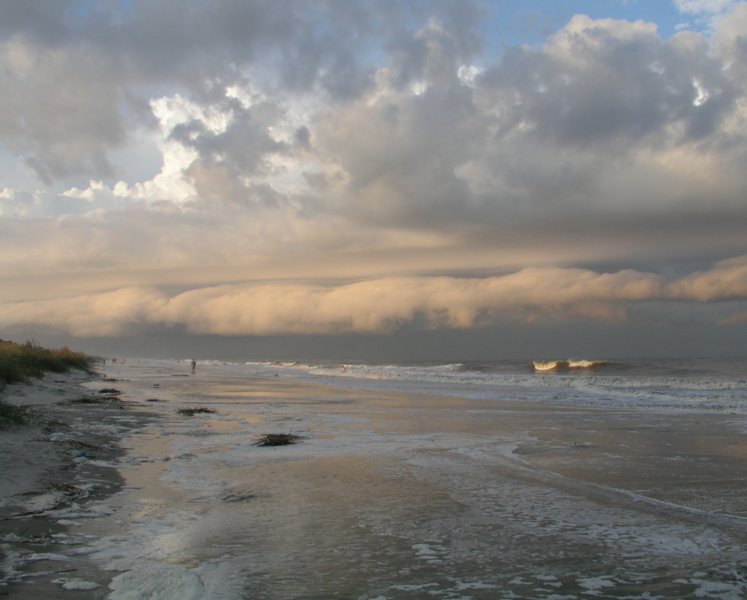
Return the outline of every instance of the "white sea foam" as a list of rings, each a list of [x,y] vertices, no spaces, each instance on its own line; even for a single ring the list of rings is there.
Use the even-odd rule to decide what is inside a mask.
[[[77,591],[88,591],[97,589],[101,587],[99,584],[79,578],[59,578],[52,581],[53,584],[61,585],[62,589],[70,591],[74,590]]]
[[[534,361],[533,363],[535,371],[547,371],[558,370],[569,366],[569,363],[566,361]]]
[[[129,600],[155,598],[162,600],[202,600],[206,597],[204,588],[198,576],[186,567],[151,561],[143,561],[134,565],[132,569],[114,577],[109,587],[114,591],[108,596],[109,600]]]
[[[461,362],[437,365],[375,364],[329,364],[256,362],[222,367],[240,372],[244,368],[249,373],[312,381],[317,380],[337,386],[413,391],[416,386],[423,392],[468,397],[587,404],[615,404],[648,406],[737,410],[747,410],[747,367],[742,367],[735,375],[699,375],[695,369],[669,369],[686,372],[673,375],[650,375],[649,370],[622,367],[618,364],[600,360],[573,359],[566,361],[530,362],[524,372],[503,373],[488,369],[471,369]],[[625,374],[615,374],[614,370],[622,370]],[[521,365],[514,370],[521,371]]]
[[[429,393],[487,399],[586,405],[590,404],[692,409],[723,410],[734,412],[747,411],[747,367],[745,361],[639,361],[613,362],[585,359],[574,359],[566,361],[549,361],[546,366],[564,364],[562,368],[553,367],[546,370],[537,370],[532,362],[513,362],[508,367],[498,362],[485,365],[467,363],[417,364],[398,363],[382,364],[368,364],[343,362],[257,361],[234,363],[223,361],[201,361],[203,372],[213,372],[241,378],[253,376],[278,377],[304,381],[314,381],[343,387]],[[165,372],[173,373],[174,367],[188,372],[190,366],[172,361],[149,361]],[[158,394],[167,400],[172,398],[163,388]]]
[[[608,365],[608,361],[588,360],[578,360],[570,359],[568,362],[568,367],[574,369],[574,368],[585,369],[591,369]]]

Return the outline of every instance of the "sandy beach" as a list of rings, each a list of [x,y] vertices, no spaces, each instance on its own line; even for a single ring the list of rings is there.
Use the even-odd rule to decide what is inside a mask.
[[[126,454],[119,443],[125,433],[143,425],[150,417],[144,412],[135,413],[116,395],[98,393],[112,384],[97,374],[74,371],[68,374],[51,373],[29,384],[8,385],[2,393],[3,399],[18,405],[31,407],[36,417],[32,424],[0,430],[0,594],[20,598],[72,598],[75,591],[91,598],[105,598],[112,576],[87,558],[83,548],[95,537],[84,532],[86,520],[98,518],[110,512],[102,504],[105,498],[122,489],[124,481],[115,466]]]
[[[235,377],[202,367],[192,376],[186,364],[143,363],[106,367],[107,382],[78,376],[45,378],[42,386],[13,388],[28,402],[42,405],[56,425],[1,433],[3,486],[3,586],[0,593],[21,598],[354,598],[358,599],[433,598],[741,598],[747,588],[747,416],[726,412],[540,404],[346,388],[269,377]],[[296,445],[274,448],[254,446],[261,433],[293,432],[305,437]],[[120,401],[72,405],[71,399],[95,396],[103,387],[117,387]],[[177,414],[179,408],[203,406],[217,411],[190,417]]]

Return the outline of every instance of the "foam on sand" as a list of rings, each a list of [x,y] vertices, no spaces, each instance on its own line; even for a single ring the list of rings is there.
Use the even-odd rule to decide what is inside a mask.
[[[189,569],[183,566],[150,561],[141,561],[133,565],[132,569],[114,577],[109,587],[113,590],[107,599],[112,600],[125,600],[155,598],[166,600],[202,600],[206,597],[205,590],[198,576]]]

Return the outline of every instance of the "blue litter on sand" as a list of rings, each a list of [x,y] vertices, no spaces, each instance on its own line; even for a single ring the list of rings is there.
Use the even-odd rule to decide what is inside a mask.
[[[82,450],[79,452],[79,456],[86,456],[86,452],[83,450]]]

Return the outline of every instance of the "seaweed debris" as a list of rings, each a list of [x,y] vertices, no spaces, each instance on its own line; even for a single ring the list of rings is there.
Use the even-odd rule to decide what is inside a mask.
[[[176,413],[182,415],[192,416],[196,414],[207,413],[216,413],[216,410],[208,407],[202,406],[197,407],[179,408]]]
[[[98,393],[103,394],[121,394],[121,391],[117,389],[113,388],[104,388],[98,391]]]
[[[83,397],[75,399],[69,401],[70,404],[105,404],[120,403],[121,399],[118,397],[109,395],[104,397]]]
[[[305,436],[289,433],[273,433],[269,434],[262,434],[258,440],[253,445],[261,447],[291,445],[296,443],[300,440],[305,439]]]

